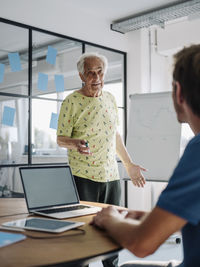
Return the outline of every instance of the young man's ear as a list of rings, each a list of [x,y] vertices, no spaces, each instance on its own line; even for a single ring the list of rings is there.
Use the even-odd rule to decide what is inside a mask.
[[[184,101],[184,99],[182,93],[182,89],[180,84],[177,80],[174,85],[174,89],[175,93],[174,91],[176,98],[176,100],[179,105],[183,103]]]

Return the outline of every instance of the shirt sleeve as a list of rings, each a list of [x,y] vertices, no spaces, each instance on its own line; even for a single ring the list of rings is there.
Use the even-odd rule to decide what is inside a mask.
[[[186,220],[190,223],[196,225],[200,222],[200,186],[200,141],[196,142],[190,142],[186,148],[184,153],[172,175],[167,187],[161,194],[157,203],[157,206],[174,214]]]
[[[73,121],[72,110],[73,106],[71,101],[70,98],[66,98],[63,102],[61,106],[58,122],[57,132],[57,136],[66,136],[71,137],[73,129]]]

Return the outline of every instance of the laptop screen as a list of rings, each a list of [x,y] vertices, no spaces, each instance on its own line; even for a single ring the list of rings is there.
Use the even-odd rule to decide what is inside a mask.
[[[52,206],[72,204],[79,203],[79,199],[74,180],[69,166],[43,166],[41,167],[21,167],[20,170],[24,191],[27,203],[28,209],[34,209]]]

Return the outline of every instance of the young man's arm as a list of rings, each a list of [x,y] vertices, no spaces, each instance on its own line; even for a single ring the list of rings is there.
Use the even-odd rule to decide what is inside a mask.
[[[140,221],[124,217],[115,207],[110,206],[110,207],[104,209],[95,216],[92,223],[93,224],[101,228],[105,229],[110,236],[123,247],[128,249],[135,255],[139,257],[144,257],[149,255],[153,253],[169,236],[175,232],[180,230],[187,222],[187,221],[177,216],[158,207],[155,207],[151,213],[144,217]]]
[[[145,183],[145,179],[141,171],[145,171],[147,170],[142,167],[133,163],[127,150],[126,149],[126,148],[120,134],[117,131],[116,136],[116,152],[123,164],[126,169],[127,173],[131,179],[134,185],[139,187],[143,187]]]

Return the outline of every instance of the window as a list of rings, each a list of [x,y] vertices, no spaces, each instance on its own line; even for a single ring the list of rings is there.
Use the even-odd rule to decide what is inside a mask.
[[[0,164],[9,164],[28,163],[28,159],[27,154],[24,153],[28,143],[28,102],[26,98],[15,97],[9,96],[0,96],[0,118],[1,122],[0,133],[0,151],[1,149],[0,158]]]

